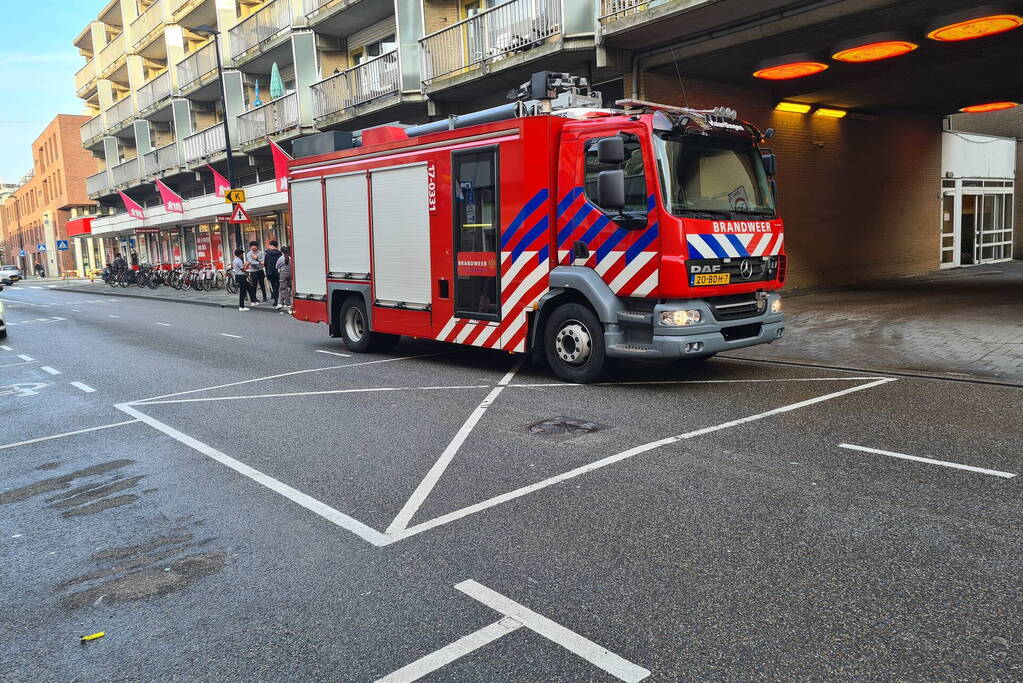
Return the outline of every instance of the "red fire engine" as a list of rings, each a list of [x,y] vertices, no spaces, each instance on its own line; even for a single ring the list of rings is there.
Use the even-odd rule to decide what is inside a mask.
[[[350,134],[328,133],[296,141],[290,188],[295,287],[294,316],[300,320],[323,322],[355,352],[386,349],[404,335],[543,356],[561,379],[574,382],[594,382],[609,358],[705,359],[719,352],[770,342],[784,333],[779,294],[786,271],[782,222],[776,215],[773,194],[774,155],[758,147],[768,137],[727,109],[696,110],[623,100],[616,109],[601,108],[599,94],[584,94],[585,80],[541,71],[519,90],[525,101],[415,127],[383,127],[364,131],[358,146]]]

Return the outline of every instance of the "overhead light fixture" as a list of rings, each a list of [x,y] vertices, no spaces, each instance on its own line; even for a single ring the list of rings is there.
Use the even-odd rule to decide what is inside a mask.
[[[828,65],[822,62],[813,55],[803,54],[795,54],[764,61],[758,64],[753,74],[756,78],[768,80],[790,80],[818,74],[828,69]]]
[[[821,107],[815,110],[813,115],[823,117],[837,119],[842,119],[848,115],[848,111],[838,109]]]
[[[811,110],[812,106],[808,104],[793,102],[781,101],[775,106],[775,111],[797,113],[803,114],[807,113]]]
[[[975,39],[1007,32],[1023,26],[1023,16],[1000,7],[985,6],[964,12],[947,15],[938,19],[930,28],[927,34],[928,39],[945,42],[955,42]]]
[[[999,102],[993,102],[974,105],[961,108],[959,111],[963,113],[984,113],[997,111],[1001,111],[1017,107],[1020,103],[1009,101],[1003,101]]]
[[[842,42],[834,48],[833,60],[852,63],[862,63],[878,61],[905,55],[917,49],[919,45],[901,34],[889,32],[869,35],[860,38]]]

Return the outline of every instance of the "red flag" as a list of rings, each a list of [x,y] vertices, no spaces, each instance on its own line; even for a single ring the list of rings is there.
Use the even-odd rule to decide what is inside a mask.
[[[276,185],[277,191],[287,191],[289,171],[288,165],[292,158],[278,145],[272,140],[267,138],[270,143],[275,171]]]
[[[143,207],[129,197],[122,191],[118,191],[119,194],[124,204],[128,214],[133,218],[144,220],[145,217]]]
[[[164,183],[160,179],[156,179],[155,183],[159,191],[165,210],[169,212],[184,213],[183,206],[183,200],[181,196],[173,191]]]
[[[207,167],[212,172],[215,186],[215,195],[218,197],[224,197],[227,190],[231,189],[230,183],[221,174],[217,172],[215,168],[208,164]]]

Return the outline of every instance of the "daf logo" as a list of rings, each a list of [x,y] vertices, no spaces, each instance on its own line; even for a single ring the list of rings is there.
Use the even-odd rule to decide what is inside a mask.
[[[690,265],[690,272],[695,274],[704,273],[715,273],[720,272],[722,266],[718,265]]]
[[[753,274],[753,264],[749,260],[745,259],[741,261],[739,268],[739,274],[743,280],[747,280],[751,278]]]

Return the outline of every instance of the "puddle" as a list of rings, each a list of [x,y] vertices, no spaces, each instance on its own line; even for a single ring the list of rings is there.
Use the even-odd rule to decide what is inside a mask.
[[[71,483],[76,479],[108,473],[124,467],[135,462],[128,459],[121,459],[88,467],[62,476],[45,479],[30,485],[0,493],[0,505],[23,501],[38,495],[49,492],[69,488]]]
[[[118,602],[139,600],[178,590],[193,583],[201,578],[220,571],[226,564],[226,553],[218,551],[192,555],[180,558],[166,567],[158,567],[129,573],[67,597],[66,604],[73,609],[84,607],[102,599],[103,602]]]

